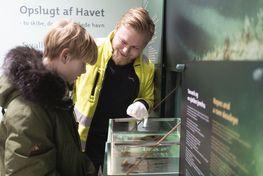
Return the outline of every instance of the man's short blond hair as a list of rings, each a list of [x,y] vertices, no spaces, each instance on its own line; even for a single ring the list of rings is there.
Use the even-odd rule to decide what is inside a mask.
[[[86,30],[86,29],[79,24],[69,19],[62,19],[53,25],[47,33],[44,39],[44,57],[49,57],[47,58],[53,59],[59,56],[59,55],[63,49],[68,48],[69,50],[69,54],[74,58],[86,58],[86,62],[89,64],[93,64],[96,62],[98,54],[97,47],[97,46],[93,38]]]
[[[139,8],[132,8],[127,11],[121,18],[118,22],[115,27],[115,30],[118,30],[120,26],[127,25],[131,26],[133,28],[137,31],[140,32],[144,32],[148,33],[148,41],[150,41],[155,31],[155,25],[150,16],[147,10],[141,7],[137,7]]]

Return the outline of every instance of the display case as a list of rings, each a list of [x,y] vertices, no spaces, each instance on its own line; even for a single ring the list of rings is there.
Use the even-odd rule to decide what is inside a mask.
[[[121,119],[110,119],[109,125],[108,140],[106,146],[106,153],[104,171],[104,175],[168,175],[179,175],[179,158],[180,126],[171,132],[171,131],[181,120],[177,118],[149,118],[148,122],[146,127],[143,127],[143,123],[138,122],[133,118],[125,118]],[[162,142],[158,143],[160,138]],[[169,135],[166,134],[170,131]]]

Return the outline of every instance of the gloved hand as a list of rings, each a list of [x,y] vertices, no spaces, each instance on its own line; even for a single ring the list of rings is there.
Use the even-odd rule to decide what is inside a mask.
[[[147,110],[144,104],[139,101],[135,102],[133,104],[129,105],[126,111],[128,115],[137,119],[138,120],[147,120],[149,115]]]

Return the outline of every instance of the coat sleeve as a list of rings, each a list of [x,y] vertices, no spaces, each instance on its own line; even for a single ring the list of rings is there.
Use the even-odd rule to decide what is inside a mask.
[[[139,95],[135,100],[135,101],[139,101],[142,100],[146,102],[148,106],[148,111],[151,111],[153,107],[154,103],[154,64],[150,62],[150,63],[144,66],[142,70],[140,75],[139,78],[141,82],[139,83],[141,84],[140,87]]]
[[[50,175],[48,176],[56,175],[60,175],[56,170],[56,151],[55,146],[52,140],[52,124],[46,120],[42,117],[40,118],[38,113],[33,112],[32,109],[27,106],[23,105],[17,105],[13,107],[10,105],[7,111],[3,122],[6,128],[6,133],[7,137],[5,143],[4,161],[5,165],[5,171],[6,175],[21,176],[33,176]]]
[[[70,153],[70,158],[67,159],[69,160],[60,161],[63,162],[68,162],[66,163],[60,163],[64,165],[64,166],[66,165],[69,167],[64,167],[62,172],[64,172],[60,174],[64,175],[89,176],[95,176],[95,168],[91,161],[88,157],[86,153],[79,151],[81,150],[77,150],[72,146],[66,146],[64,151],[63,151],[62,155],[69,155]]]

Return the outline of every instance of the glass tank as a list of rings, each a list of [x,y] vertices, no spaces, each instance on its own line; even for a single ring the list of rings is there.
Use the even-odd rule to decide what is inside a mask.
[[[109,125],[108,140],[106,146],[106,153],[104,171],[105,175],[174,175],[178,175],[179,171],[179,157],[180,127],[174,128],[180,121],[178,118],[152,118],[148,119],[147,127],[143,127],[143,122],[139,122],[132,118],[124,118],[122,119],[111,119]]]

